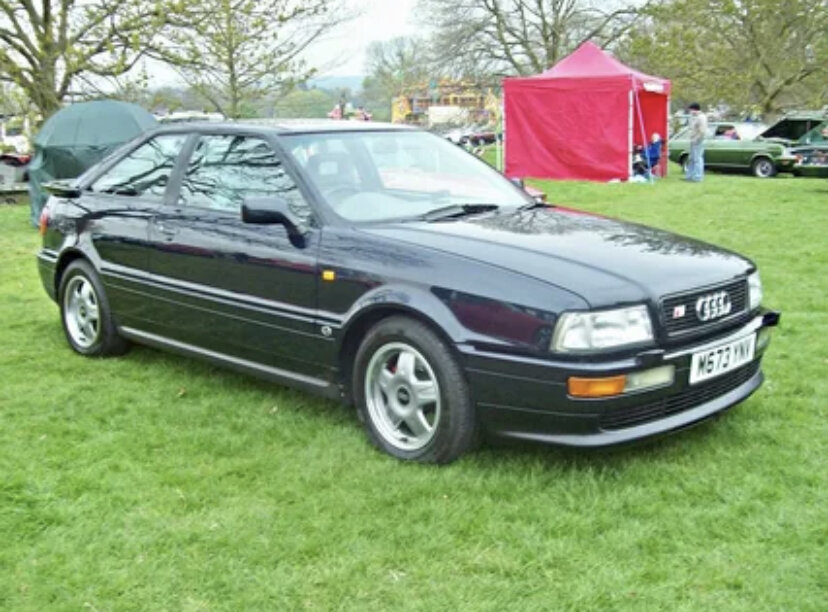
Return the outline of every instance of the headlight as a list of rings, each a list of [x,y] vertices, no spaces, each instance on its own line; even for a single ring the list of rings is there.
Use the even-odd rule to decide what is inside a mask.
[[[761,280],[758,271],[757,271],[748,276],[749,306],[749,310],[752,311],[758,308],[761,304],[763,296]]]
[[[645,343],[653,340],[652,326],[647,309],[644,305],[627,308],[596,312],[572,312],[561,315],[555,330],[550,348],[554,351],[565,352],[586,352]]]

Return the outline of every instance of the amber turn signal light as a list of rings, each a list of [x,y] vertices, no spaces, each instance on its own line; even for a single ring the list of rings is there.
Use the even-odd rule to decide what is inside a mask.
[[[49,221],[48,211],[44,208],[41,213],[39,219],[39,233],[41,236],[45,236],[48,226],[48,219]]]
[[[601,378],[588,378],[570,377],[567,382],[568,392],[570,396],[575,397],[594,398],[620,395],[624,391],[626,384],[626,375]]]

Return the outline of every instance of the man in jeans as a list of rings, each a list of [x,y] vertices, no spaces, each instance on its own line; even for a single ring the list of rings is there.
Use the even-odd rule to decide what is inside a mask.
[[[704,168],[704,139],[706,135],[708,124],[706,115],[701,110],[699,103],[693,103],[688,106],[691,116],[689,125],[690,127],[690,140],[691,144],[690,148],[689,161],[686,173],[686,180],[696,182],[701,182],[703,178]]]

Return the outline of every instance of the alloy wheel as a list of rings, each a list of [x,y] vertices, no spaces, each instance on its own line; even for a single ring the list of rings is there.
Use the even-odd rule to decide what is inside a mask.
[[[764,159],[760,159],[755,162],[754,171],[756,176],[762,178],[767,178],[773,175],[774,168],[773,164],[770,160]]]
[[[82,348],[86,349],[92,346],[98,340],[100,333],[100,318],[99,301],[92,284],[87,278],[79,275],[70,279],[65,291],[63,304],[65,316],[66,328],[73,342]]]
[[[424,448],[434,437],[438,427],[441,411],[441,404],[439,383],[431,365],[417,349],[403,342],[393,342],[381,346],[372,356],[365,375],[365,396],[369,417],[380,436],[389,444],[403,451],[414,451]]]

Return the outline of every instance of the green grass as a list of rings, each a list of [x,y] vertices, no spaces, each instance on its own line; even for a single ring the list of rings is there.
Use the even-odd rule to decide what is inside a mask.
[[[489,447],[445,468],[401,464],[371,449],[349,409],[186,359],[138,347],[119,360],[88,360],[70,353],[62,336],[57,309],[39,286],[34,257],[39,240],[23,207],[0,206],[0,460],[0,610],[242,610],[246,609],[533,610],[637,609],[654,610],[820,610],[828,599],[828,434],[826,408],[828,360],[828,190],[827,181],[711,175],[701,185],[681,183],[675,173],[654,185],[543,183],[552,201],[660,226],[736,249],[754,258],[762,269],[767,304],[784,311],[765,363],[767,382],[758,394],[720,419],[656,443],[615,452],[581,453],[538,446]]]

